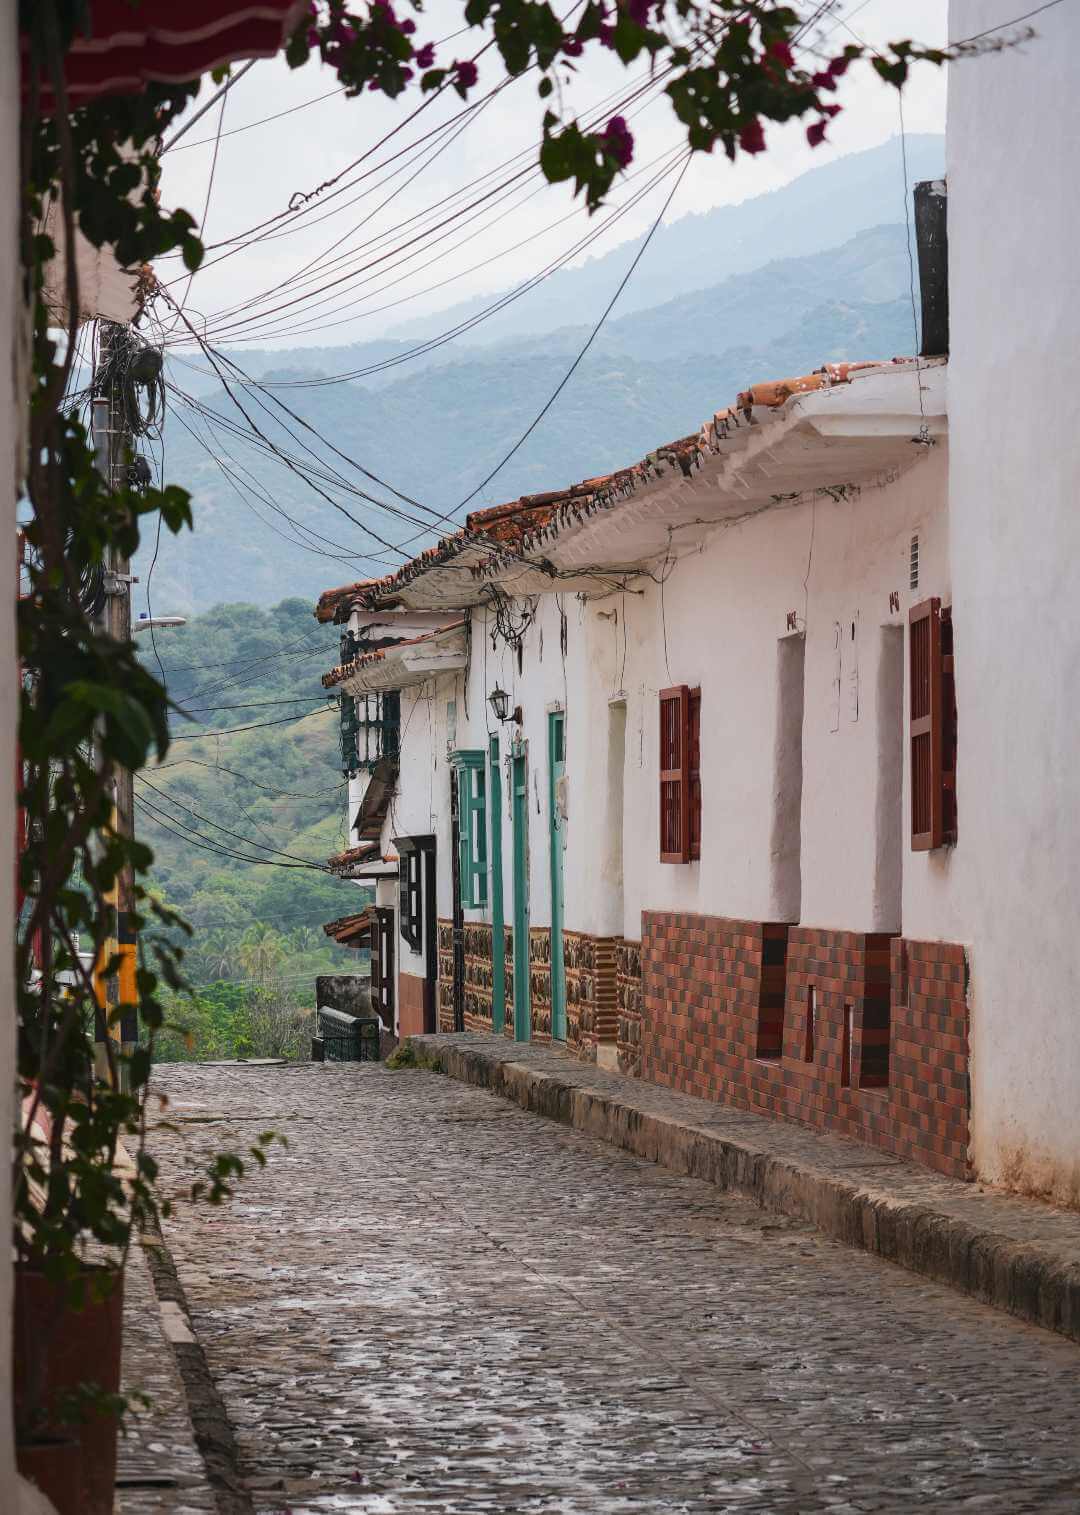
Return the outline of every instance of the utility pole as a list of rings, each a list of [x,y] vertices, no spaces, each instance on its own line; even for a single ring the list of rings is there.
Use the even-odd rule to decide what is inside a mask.
[[[103,1038],[109,1034],[125,1053],[133,1052],[138,1040],[137,991],[136,985],[137,945],[134,924],[134,877],[129,863],[124,865],[107,899],[110,915],[109,932],[94,974],[98,1010],[96,1040],[99,1045],[97,1065],[99,1076],[107,1076],[108,1062]],[[103,320],[100,327],[99,364],[110,373],[107,392],[93,401],[94,444],[101,471],[111,491],[125,487],[133,441],[117,379],[115,358],[127,335],[123,327]],[[129,561],[110,548],[110,559],[104,566],[104,607],[99,619],[101,631],[122,644],[131,640],[131,578]],[[113,828],[118,835],[129,838],[134,836],[133,776],[128,769],[115,768],[113,775]],[[119,1026],[109,1024],[110,1015],[120,1003],[132,1007],[124,1011]],[[117,961],[116,972],[106,972],[109,962]]]

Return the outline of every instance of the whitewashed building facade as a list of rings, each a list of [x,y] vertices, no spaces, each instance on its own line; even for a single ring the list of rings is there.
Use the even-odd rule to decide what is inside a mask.
[[[1079,113],[1063,60],[1080,40],[1080,23],[1063,7],[1041,17],[1037,42],[953,67],[949,127],[950,351],[755,385],[696,432],[619,474],[471,516],[464,530],[386,579],[327,592],[316,611],[349,633],[342,664],[324,680],[358,702],[376,735],[377,783],[350,786],[351,847],[334,865],[378,884],[373,937],[382,1014],[402,1034],[436,1027],[562,1041],[579,1055],[688,1092],[859,1138],[957,1177],[974,1175],[1071,1202],[1080,1200],[1080,1040],[1076,1033],[1072,908],[1080,865],[1080,808],[1071,774],[1079,720],[1068,690],[1080,657],[1080,632],[1062,582],[1077,558],[1077,394],[1065,371],[1080,322],[1071,258],[1080,194],[1047,153],[1031,175],[1034,139],[1076,142]],[[953,5],[953,36],[965,37],[995,21],[982,4]]]

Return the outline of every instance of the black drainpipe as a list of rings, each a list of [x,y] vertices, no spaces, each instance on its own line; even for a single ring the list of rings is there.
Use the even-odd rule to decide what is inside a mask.
[[[949,351],[947,199],[947,182],[939,179],[916,183],[914,190],[914,215],[921,295],[921,356],[946,356]]]

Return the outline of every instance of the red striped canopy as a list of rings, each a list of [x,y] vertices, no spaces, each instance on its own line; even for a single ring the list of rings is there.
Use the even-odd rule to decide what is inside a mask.
[[[65,73],[70,106],[78,106],[100,95],[137,92],[148,82],[180,83],[239,59],[275,56],[307,10],[305,0],[90,0],[91,35],[77,34],[65,58]],[[45,114],[56,108],[50,83],[41,79],[41,109]],[[23,90],[27,89],[28,49],[23,39]]]

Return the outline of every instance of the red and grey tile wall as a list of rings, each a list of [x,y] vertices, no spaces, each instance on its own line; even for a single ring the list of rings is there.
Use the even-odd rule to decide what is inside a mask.
[[[955,1176],[968,1176],[967,1146],[968,1111],[966,965],[963,947],[952,944],[681,914],[645,912],[639,966],[628,942],[618,953],[619,1063],[622,1070],[699,1096],[857,1138]]]

